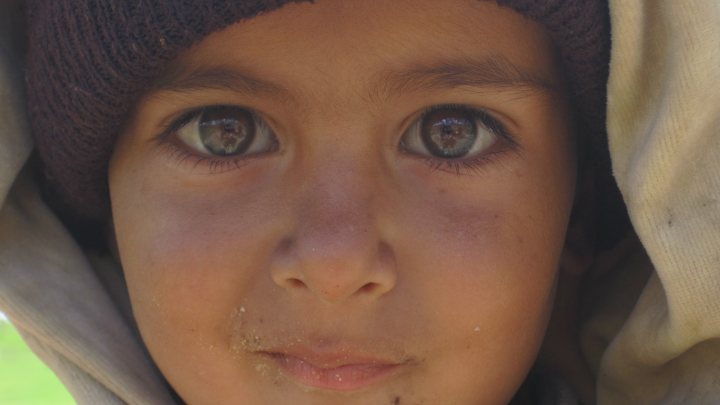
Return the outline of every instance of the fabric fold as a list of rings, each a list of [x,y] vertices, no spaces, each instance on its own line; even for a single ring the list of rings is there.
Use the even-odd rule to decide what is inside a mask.
[[[720,48],[716,39],[720,37],[720,3],[712,0],[696,0],[680,2],[633,2],[614,0],[610,2],[613,33],[608,108],[609,143],[616,177],[635,229],[654,264],[655,272],[629,318],[604,355],[599,376],[599,402],[603,404],[674,403],[710,404],[720,402],[720,291],[720,90]]]

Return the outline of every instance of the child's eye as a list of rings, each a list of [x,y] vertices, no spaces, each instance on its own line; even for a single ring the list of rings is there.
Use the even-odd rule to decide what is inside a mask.
[[[276,146],[276,140],[275,135],[259,117],[247,110],[239,107],[229,106],[212,106],[187,114],[179,120],[174,129],[177,139],[193,150],[209,156],[228,157],[257,154],[270,151]]]
[[[447,160],[460,159],[469,159],[481,155],[497,143],[499,136],[506,137],[505,132],[501,124],[488,114],[482,111],[463,106],[446,105],[432,107],[422,114],[420,118],[407,129],[401,140],[401,147],[407,151],[414,154]]]

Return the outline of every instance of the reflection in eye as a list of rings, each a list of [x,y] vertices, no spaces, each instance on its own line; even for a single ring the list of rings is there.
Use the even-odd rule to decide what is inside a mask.
[[[483,111],[461,106],[437,106],[429,109],[406,131],[402,138],[402,147],[415,154],[445,159],[454,159],[479,156],[490,148],[497,142],[499,136],[504,136],[504,131],[500,123]]]
[[[196,151],[208,155],[225,157],[254,154],[266,152],[272,149],[276,143],[275,137],[271,130],[257,117],[249,111],[240,107],[228,106],[212,106],[191,113],[182,120],[183,124],[176,131],[177,138],[187,146]]]
[[[245,158],[277,151],[280,145],[273,130],[252,110],[236,106],[218,105],[195,109],[174,120],[156,139],[170,147],[173,155],[181,162],[194,161],[193,169],[199,165],[207,165],[213,173],[222,171],[227,168],[237,167]],[[425,157],[432,168],[461,174],[465,169],[475,170],[492,158],[507,150],[517,150],[518,146],[513,136],[508,133],[502,123],[483,110],[461,105],[438,105],[427,109],[402,135],[399,146],[402,151],[421,157]]]

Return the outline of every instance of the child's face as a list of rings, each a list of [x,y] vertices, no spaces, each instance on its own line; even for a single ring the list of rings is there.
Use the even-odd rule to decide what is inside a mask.
[[[576,170],[569,112],[552,46],[540,26],[492,3],[470,0],[322,1],[292,5],[214,34],[182,56],[139,105],[115,149],[109,176],[116,236],[137,324],[154,360],[175,389],[190,403],[293,404],[486,404],[508,402],[534,362],[552,304],[556,274],[573,199]]]

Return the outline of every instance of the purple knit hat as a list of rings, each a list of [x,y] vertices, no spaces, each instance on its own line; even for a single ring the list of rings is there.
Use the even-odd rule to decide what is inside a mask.
[[[29,40],[27,67],[27,94],[31,127],[51,188],[82,218],[103,218],[109,214],[109,197],[107,181],[107,168],[116,138],[133,105],[153,81],[180,53],[210,34],[234,23],[275,9],[287,3],[309,0],[151,0],[129,1],[107,0],[28,0]],[[609,58],[609,21],[607,0],[496,0],[499,5],[508,7],[544,25],[557,45],[570,85],[570,90],[579,109],[581,131],[596,152],[594,162],[609,176],[601,182],[614,189],[609,170],[605,131],[605,97]]]

